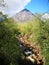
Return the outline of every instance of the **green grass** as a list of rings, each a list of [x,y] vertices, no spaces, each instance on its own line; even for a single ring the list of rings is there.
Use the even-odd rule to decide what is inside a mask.
[[[20,53],[21,53],[21,50],[19,49],[19,47],[18,47],[18,39],[16,38],[17,35],[21,34],[22,36],[26,36],[28,41],[32,42],[32,43],[35,43],[37,45],[37,44],[40,44],[40,47],[41,47],[42,53],[45,59],[45,65],[49,65],[49,20],[45,22],[42,21],[41,20],[35,19],[34,21],[31,22],[29,21],[29,22],[25,22],[25,23],[18,23],[13,21],[12,19],[5,19],[3,22],[0,22],[0,56],[1,56],[1,54],[3,54],[2,58],[6,61],[6,60],[10,62],[7,62],[7,65],[19,65],[19,62],[18,62],[19,58],[21,59],[21,54]],[[4,58],[3,56],[5,56]],[[8,63],[10,63],[8,64]],[[7,59],[8,59],[8,60]],[[4,65],[5,65],[5,64]]]

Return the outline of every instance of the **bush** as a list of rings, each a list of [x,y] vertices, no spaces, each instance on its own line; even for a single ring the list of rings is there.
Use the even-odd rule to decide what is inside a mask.
[[[13,65],[16,63],[17,63],[16,59],[17,61],[20,56],[20,50],[18,46],[18,39],[17,41],[16,37],[19,33],[18,29],[17,28],[17,23],[15,22],[11,19],[8,19],[2,22],[0,22],[0,53],[4,55],[6,55],[6,56],[9,60],[10,62],[15,63]],[[4,58],[3,57],[3,59],[4,59]],[[5,59],[5,61],[6,61],[6,60]],[[1,63],[1,62],[0,61],[0,63]]]

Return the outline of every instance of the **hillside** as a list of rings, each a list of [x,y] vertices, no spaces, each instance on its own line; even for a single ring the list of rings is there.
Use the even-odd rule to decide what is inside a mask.
[[[35,16],[32,14],[34,13],[32,13],[28,10],[26,9],[24,9],[22,10],[11,18],[15,19],[13,20],[20,22],[31,21],[33,20]]]
[[[5,17],[2,13],[3,18],[4,17],[6,18],[3,20],[1,20],[0,25],[0,65],[31,65],[29,64],[34,65],[31,61],[34,61],[35,58],[35,63],[36,61],[35,65],[44,65],[45,63],[45,65],[49,65],[49,50],[48,52],[49,48],[49,20],[45,22],[40,20],[41,19],[36,18],[36,19],[32,21],[34,22],[31,21],[23,23],[19,23],[15,22],[12,18],[9,18]],[[30,46],[29,47],[28,49],[28,44],[29,45],[32,45]],[[44,59],[44,64],[43,64],[42,60],[43,61]],[[22,37],[19,36],[20,34],[21,36]],[[21,47],[21,49],[19,48]],[[23,59],[22,57],[23,55]],[[40,63],[42,62],[42,64]],[[19,46],[20,44],[20,47]]]
[[[41,20],[45,21],[49,19],[49,14],[47,13],[42,14],[36,13],[34,14],[27,9],[24,9],[14,15],[12,18],[15,20],[13,21],[21,22],[32,21],[36,19],[37,18]]]

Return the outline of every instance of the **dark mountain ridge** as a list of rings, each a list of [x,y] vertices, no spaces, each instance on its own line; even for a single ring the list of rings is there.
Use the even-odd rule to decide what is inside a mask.
[[[33,20],[35,16],[34,17],[33,13],[31,13],[28,9],[24,9],[20,11],[20,12],[13,16],[13,19],[16,21],[20,22],[31,21]]]

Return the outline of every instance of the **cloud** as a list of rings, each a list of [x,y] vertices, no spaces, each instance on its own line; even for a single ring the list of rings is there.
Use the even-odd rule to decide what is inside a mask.
[[[6,8],[4,9],[5,8],[0,8],[0,10],[6,13],[11,16],[17,12],[18,12],[23,9],[24,9],[25,6],[30,2],[32,1],[30,0],[5,0],[6,6],[7,4],[7,10]]]

